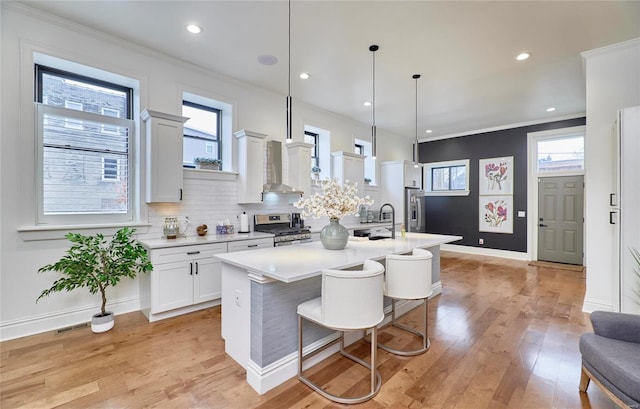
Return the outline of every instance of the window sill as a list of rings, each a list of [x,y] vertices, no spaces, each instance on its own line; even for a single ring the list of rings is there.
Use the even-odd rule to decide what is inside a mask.
[[[213,180],[219,180],[232,181],[237,179],[238,172],[226,171],[219,171],[213,170],[197,169],[183,168],[183,177],[186,179]]]
[[[458,191],[427,191],[425,192],[425,196],[467,196],[471,193],[470,192],[469,190],[462,190]]]
[[[128,227],[135,228],[138,234],[146,234],[150,225],[147,223],[134,222],[130,223],[124,223],[115,225],[109,224],[79,225],[34,226],[20,227],[17,230],[23,241],[33,241],[56,240],[65,239],[65,235],[70,232],[85,234],[102,234],[106,236],[113,235],[119,229],[123,227]]]

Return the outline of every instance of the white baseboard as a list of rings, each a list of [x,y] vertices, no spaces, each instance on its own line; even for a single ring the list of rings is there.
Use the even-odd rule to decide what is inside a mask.
[[[442,244],[439,248],[443,251],[447,251],[478,255],[482,255],[527,261],[531,261],[531,256],[527,253],[496,249],[483,248],[468,246],[446,244]]]
[[[250,359],[246,367],[247,375],[247,381],[259,394],[263,394],[285,382],[293,377],[297,376],[298,364],[298,355],[296,351],[264,367],[261,367]],[[317,354],[305,362],[304,370],[311,367],[339,351],[339,345],[336,344]],[[306,354],[332,342],[340,335],[336,332],[305,347],[302,351]],[[422,300],[413,300],[409,301],[401,301],[396,303],[396,310],[398,317],[422,304]],[[345,345],[349,345],[360,339],[363,335],[363,331],[353,331],[345,334]],[[387,316],[381,325],[387,324],[392,318]],[[385,308],[385,313],[390,313],[391,307]]]
[[[158,313],[151,313],[149,308],[141,310],[150,322],[153,322],[177,316],[211,307],[221,305],[221,300],[219,297],[218,299],[197,304]]]
[[[91,316],[99,312],[100,306],[85,306],[78,308],[70,309],[50,314],[44,314],[23,319],[19,319],[2,322],[0,325],[0,341],[4,341],[73,326],[86,323],[91,321]],[[129,298],[116,300],[107,304],[106,309],[113,312],[116,316],[122,314],[140,310],[140,304],[138,296]]]
[[[588,313],[599,310],[602,311],[615,311],[613,305],[601,303],[601,302],[589,300],[585,299],[583,305],[582,311]]]

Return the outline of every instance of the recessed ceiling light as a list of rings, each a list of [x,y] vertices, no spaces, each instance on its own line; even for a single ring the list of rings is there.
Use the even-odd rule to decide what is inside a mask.
[[[434,132],[430,129],[429,129],[424,132],[428,133],[430,133]]]
[[[362,104],[367,107],[368,107],[372,105],[372,103],[370,101],[366,101]]]
[[[309,79],[310,75],[308,73],[304,72],[299,75],[299,77],[302,79]]]
[[[531,54],[527,52],[522,52],[516,56],[516,60],[521,61],[525,60],[529,58],[530,58]]]
[[[195,24],[190,24],[187,26],[187,30],[191,33],[197,34],[202,32],[202,28],[199,26]]]
[[[556,110],[556,108],[554,107],[550,107],[545,110],[548,112],[552,112]]]
[[[273,65],[277,63],[278,61],[277,57],[276,57],[272,55],[259,55],[257,58],[258,62],[263,65]]]

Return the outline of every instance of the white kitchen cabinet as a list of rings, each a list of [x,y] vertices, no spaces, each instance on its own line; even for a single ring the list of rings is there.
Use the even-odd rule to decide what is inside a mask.
[[[311,156],[313,144],[301,142],[294,142],[292,143],[286,144],[289,156],[289,184],[293,187],[303,192],[308,197],[311,193]]]
[[[274,248],[274,238],[263,238],[261,239],[255,239],[230,242],[229,241],[227,253],[228,251],[229,253],[239,251],[252,250],[264,248]]]
[[[404,186],[407,187],[422,188],[422,167],[415,167],[414,163],[410,162],[405,162],[404,165],[404,176],[403,174]]]
[[[221,263],[213,255],[227,253],[227,243],[197,245],[163,248],[150,250],[149,255],[154,268],[141,283],[141,301],[143,313],[152,321],[208,307],[220,303],[216,301],[221,297]]]
[[[404,203],[405,187],[410,187],[421,188],[421,168],[415,168],[413,162],[403,161],[386,161],[380,163],[380,168],[381,176],[380,187],[381,191],[380,204],[389,203],[395,208],[395,219],[401,224],[405,219],[404,211],[405,213]]]
[[[146,141],[146,203],[163,202],[178,202],[182,201],[183,177],[182,159],[183,153],[183,124],[189,118],[154,111],[146,109],[141,114],[141,118],[145,121]]]
[[[265,139],[267,135],[245,130],[241,130],[234,133],[237,139],[238,189],[238,203],[262,203],[262,196],[264,180],[264,175]]]
[[[357,192],[357,196],[363,196],[364,188],[364,160],[365,156],[347,152],[341,151],[337,152],[332,152],[332,177],[337,178],[340,183],[344,183],[344,181],[357,182],[358,187]]]

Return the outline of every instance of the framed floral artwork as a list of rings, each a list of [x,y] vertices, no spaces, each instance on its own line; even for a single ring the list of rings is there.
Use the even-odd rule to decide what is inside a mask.
[[[479,231],[483,232],[504,233],[513,234],[513,196],[509,195],[503,196],[479,196]]]
[[[514,159],[512,155],[509,157],[479,159],[479,195],[513,195],[513,163]]]

